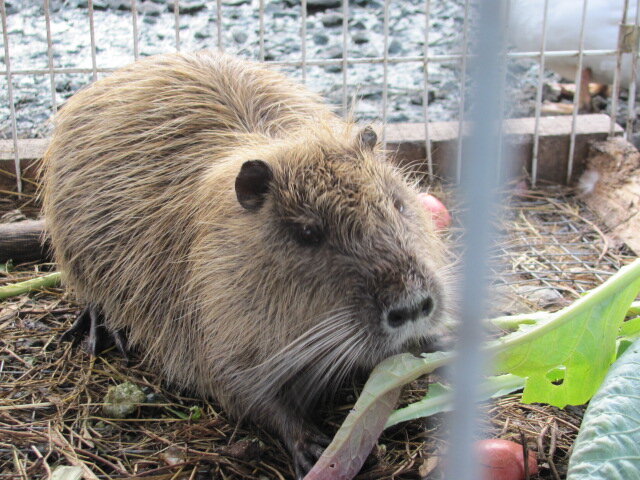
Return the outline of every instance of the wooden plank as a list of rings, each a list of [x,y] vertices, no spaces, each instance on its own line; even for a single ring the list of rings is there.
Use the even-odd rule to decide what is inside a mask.
[[[42,158],[43,155],[49,140],[45,138],[46,139],[18,139],[18,155],[20,159],[25,159],[29,160]],[[7,160],[14,160],[15,157],[13,140],[0,140],[0,160],[4,161]]]
[[[640,255],[640,154],[635,147],[622,138],[616,138],[592,144],[589,153],[586,163],[586,168],[578,184],[583,192],[583,201],[598,215],[599,219],[609,230],[611,235],[622,241],[638,255]]]
[[[572,122],[572,116],[551,116],[540,118],[539,133],[538,180],[566,184],[566,178]],[[504,130],[505,150],[511,163],[503,166],[504,177],[511,178],[531,170],[533,139],[536,120],[532,117],[504,120]],[[410,164],[426,173],[427,167],[424,161],[426,156],[424,124],[420,123],[388,124],[386,132],[387,148],[396,153],[399,164]],[[432,122],[429,127],[435,173],[440,177],[453,178],[455,174],[459,122]],[[572,180],[576,179],[583,170],[589,142],[602,141],[608,137],[610,117],[604,114],[593,115],[578,115],[576,123],[576,142],[574,160],[574,174]],[[615,135],[621,136],[624,130],[616,124]],[[463,130],[467,131],[468,125]]]
[[[539,130],[540,134],[538,176],[540,180],[565,184],[572,120],[571,116],[540,117]],[[393,152],[400,164],[411,164],[412,168],[426,173],[425,127],[423,123],[401,123],[387,125],[386,130],[387,148]],[[512,157],[510,163],[503,166],[504,177],[511,178],[531,169],[532,148],[535,119],[531,117],[504,120],[505,151]],[[435,173],[442,178],[452,178],[455,172],[459,122],[434,122],[429,124],[429,129]],[[609,116],[602,114],[578,115],[576,126],[576,142],[574,166],[575,178],[582,172],[589,142],[607,139],[610,122]],[[19,139],[18,144],[18,154],[23,163],[23,176],[33,179],[36,171],[33,161],[41,158],[47,146],[48,139]],[[0,189],[12,188],[15,183],[14,163],[14,148],[12,140],[0,140],[0,168],[10,174],[0,172]],[[622,127],[616,126],[616,135],[622,135]]]

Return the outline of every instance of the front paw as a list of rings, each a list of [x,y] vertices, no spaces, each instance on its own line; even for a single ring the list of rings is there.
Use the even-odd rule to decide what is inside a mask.
[[[304,433],[292,443],[290,449],[293,459],[296,479],[301,480],[311,469],[317,461],[331,441],[331,439],[320,433],[314,432],[310,433]]]

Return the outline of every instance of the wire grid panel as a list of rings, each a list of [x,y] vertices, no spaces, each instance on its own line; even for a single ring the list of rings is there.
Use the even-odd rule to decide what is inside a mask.
[[[382,122],[424,122],[428,172],[433,172],[429,134],[429,120],[463,120],[469,101],[466,97],[468,41],[474,3],[469,0],[354,1],[342,0],[218,0],[211,2],[192,0],[83,0],[16,3],[0,0],[2,17],[4,66],[0,71],[1,137],[14,139],[15,163],[18,169],[17,139],[48,135],[47,119],[75,90],[142,56],[166,52],[214,48],[277,65],[325,96],[342,114],[353,112],[357,120]],[[568,0],[550,1],[512,0],[508,4],[510,21],[504,26],[517,49],[507,53],[511,62],[529,61],[525,76],[510,75],[506,93],[518,104],[511,109],[507,103],[507,114],[540,116],[545,82],[544,67],[550,67],[576,79],[575,107],[581,94],[580,68],[606,63],[611,69],[610,79],[614,92],[608,108],[612,113],[612,130],[619,108],[617,97],[621,85],[631,88],[626,113],[628,135],[634,132],[637,43],[618,41],[618,23],[638,25],[638,0]],[[533,145],[532,182],[536,184],[539,130],[536,126]],[[575,129],[571,136],[567,178],[571,177],[575,144]],[[529,92],[527,112],[518,111],[523,91]],[[461,157],[457,157],[456,178],[460,178]],[[560,17],[564,8],[568,18]]]

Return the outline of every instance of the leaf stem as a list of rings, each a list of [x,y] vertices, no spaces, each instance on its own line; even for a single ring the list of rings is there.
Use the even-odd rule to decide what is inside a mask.
[[[34,290],[57,286],[61,280],[61,272],[55,272],[50,274],[24,281],[3,286],[0,287],[0,300],[15,296],[24,294]]]

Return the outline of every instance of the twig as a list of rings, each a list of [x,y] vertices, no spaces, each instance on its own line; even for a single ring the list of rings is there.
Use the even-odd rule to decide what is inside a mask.
[[[556,446],[557,425],[556,424],[555,419],[551,419],[551,428],[549,453],[548,454],[547,459],[552,472],[556,480],[561,480],[554,462],[553,457],[555,452]]]

